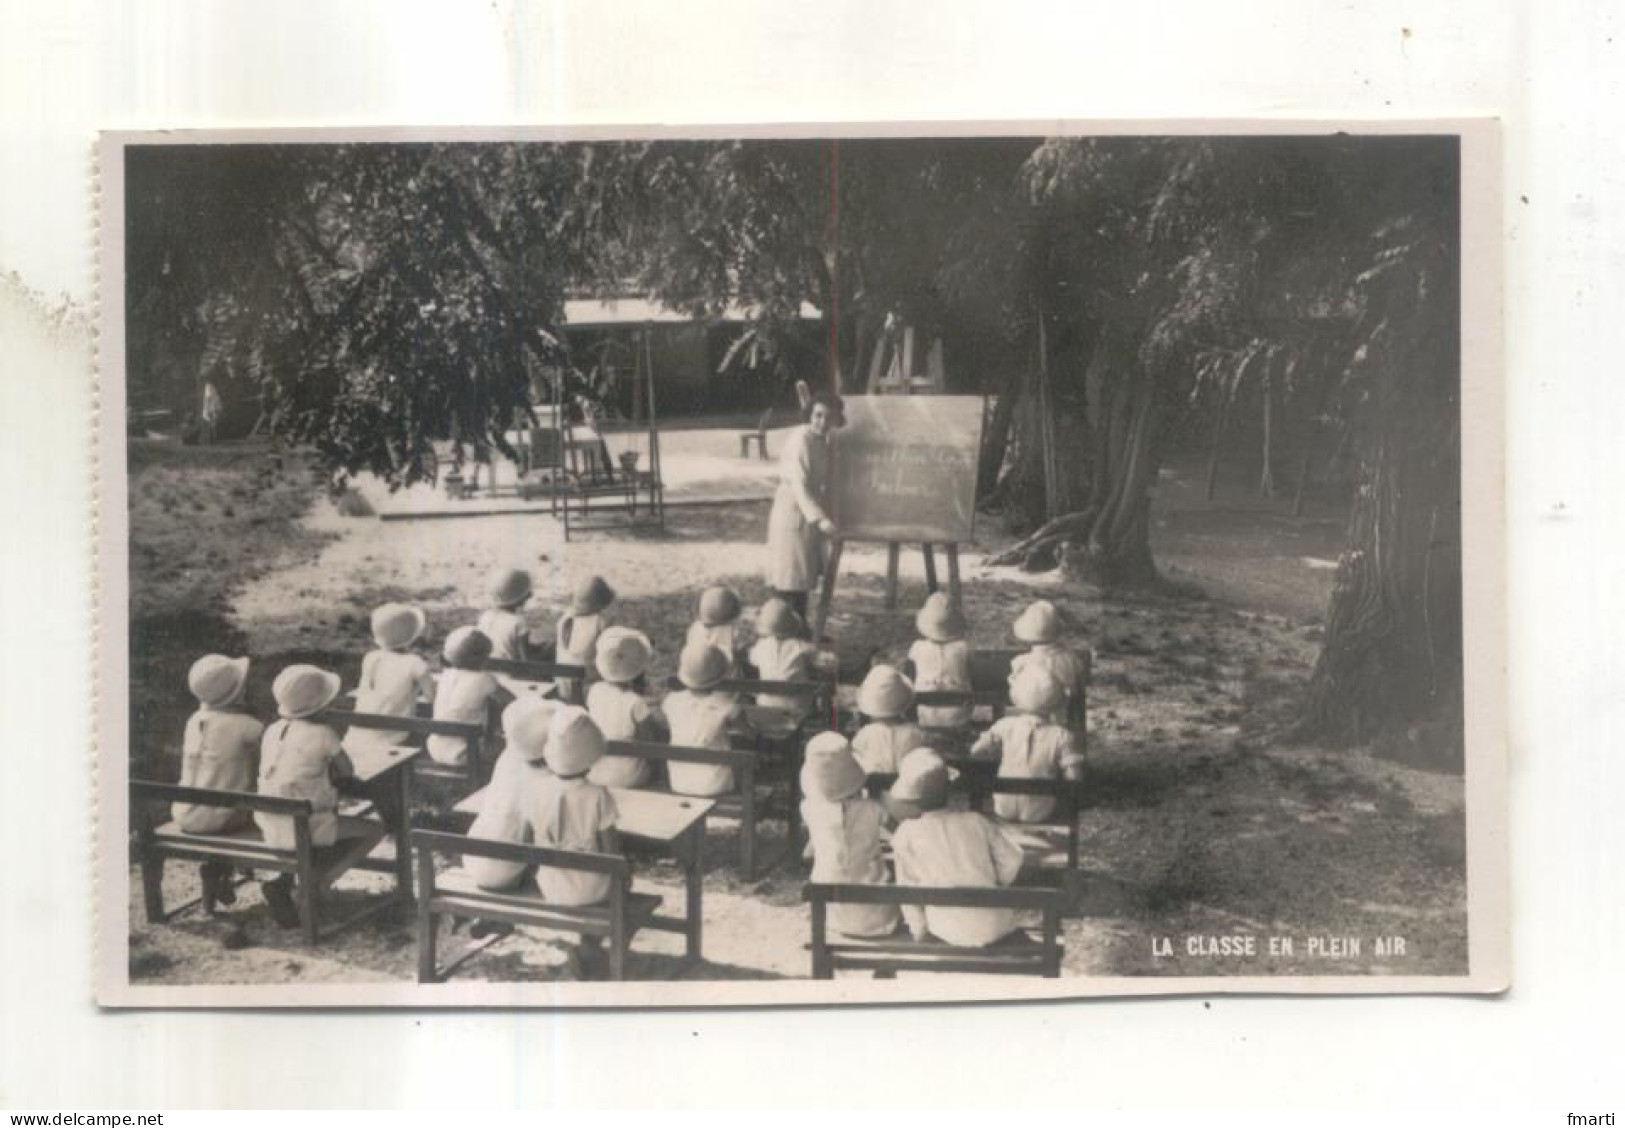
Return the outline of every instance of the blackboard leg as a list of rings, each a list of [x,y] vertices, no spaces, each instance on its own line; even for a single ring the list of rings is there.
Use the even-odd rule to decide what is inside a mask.
[[[946,552],[948,567],[949,597],[951,604],[957,608],[962,606],[958,547],[957,543],[951,543],[946,546]]]
[[[901,546],[899,542],[888,542],[887,549],[887,566],[885,596],[885,606],[887,610],[893,610],[897,607],[898,595],[898,581],[900,552]]]
[[[819,601],[814,630],[814,641],[821,644],[825,639],[825,629],[844,545],[843,540],[837,539],[832,542],[819,594]]]
[[[936,570],[934,550],[931,543],[922,544],[922,550],[926,580],[927,593],[935,593],[938,589],[938,582]]]

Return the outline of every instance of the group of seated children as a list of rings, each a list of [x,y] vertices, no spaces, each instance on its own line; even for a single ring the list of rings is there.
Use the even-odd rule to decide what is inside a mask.
[[[342,732],[320,718],[342,691],[338,674],[299,664],[282,670],[272,687],[279,719],[267,729],[243,706],[249,659],[207,655],[193,664],[188,685],[199,706],[185,726],[181,785],[246,792],[310,800],[313,845],[331,845],[337,839],[337,781],[352,772],[351,761],[404,741],[408,733],[353,726]],[[597,677],[579,714],[590,722],[598,740],[670,740],[692,747],[726,749],[730,732],[749,731],[733,697],[718,686],[741,667],[735,633],[744,608],[732,590],[707,589],[678,664],[682,688],[655,707],[644,685],[653,650],[646,635],[607,621],[616,594],[602,576],[582,580],[556,627],[552,654],[560,664],[581,665]],[[490,579],[488,604],[475,625],[456,628],[445,639],[438,676],[413,648],[428,626],[422,609],[390,602],[370,616],[376,647],[364,656],[355,695],[356,713],[409,717],[423,704],[436,720],[483,724],[494,708],[542,700],[531,683],[486,671],[490,658],[529,662],[549,651],[534,640],[522,610],[534,594],[531,576],[521,569],[504,569]],[[815,653],[794,613],[780,600],[770,600],[758,616],[759,639],[747,657],[764,678],[791,680],[812,676]],[[248,825],[246,812],[177,802],[171,814],[188,833],[227,833]],[[717,795],[733,789],[732,773],[724,766],[670,764],[672,789],[695,795]],[[604,757],[600,748],[590,772],[595,786],[637,787],[649,782],[650,764],[634,757]],[[211,861],[201,867],[205,909],[236,901],[231,866]],[[290,874],[265,883],[266,899],[276,920],[287,927],[298,925]],[[468,739],[435,733],[426,740],[426,753],[439,764],[462,765],[469,761]],[[292,821],[286,816],[254,815],[269,845],[293,847]],[[582,688],[572,681],[559,684],[560,696],[578,700]]]
[[[506,743],[471,835],[583,850],[614,851],[615,804],[607,789],[647,786],[652,765],[640,757],[606,755],[608,741],[666,741],[686,747],[724,749],[751,724],[722,682],[748,669],[764,680],[809,680],[819,657],[796,611],[775,597],[759,608],[755,641],[742,656],[737,635],[743,608],[737,595],[723,586],[704,591],[677,662],[677,688],[656,705],[646,684],[654,647],[644,633],[608,621],[616,593],[600,576],[584,579],[556,627],[555,660],[586,668],[591,685],[582,708],[542,696],[529,684],[486,672],[489,659],[533,660],[541,653],[522,611],[534,591],[528,572],[505,569],[493,577],[479,623],[449,632],[438,676],[412,648],[427,627],[422,609],[391,603],[376,609],[370,621],[377,648],[363,657],[356,711],[404,718],[430,702],[435,719],[479,724],[499,706]],[[897,881],[910,884],[1005,885],[1014,879],[1022,851],[997,824],[973,812],[948,809],[950,767],[929,746],[932,734],[968,724],[971,709],[961,704],[914,708],[916,690],[969,690],[970,652],[963,616],[945,595],[935,594],[917,614],[918,639],[907,653],[914,679],[889,665],[872,668],[858,692],[863,724],[850,741],[836,733],[819,733],[806,746],[801,778],[816,881],[884,881],[881,842],[889,824]],[[331,845],[337,836],[337,781],[351,772],[350,758],[399,742],[407,734],[355,727],[342,734],[320,717],[342,690],[337,674],[299,664],[281,670],[272,688],[279,718],[266,728],[243,707],[249,659],[207,655],[193,664],[188,683],[200,706],[186,726],[181,784],[305,799],[312,803],[312,844]],[[1013,633],[1032,648],[1013,662],[1009,681],[1013,710],[975,740],[971,756],[998,758],[1001,777],[1076,778],[1082,754],[1064,721],[1083,668],[1061,639],[1055,606],[1040,600],[1018,618]],[[989,944],[1015,927],[1009,915],[986,909],[907,909],[910,929],[962,944]],[[535,879],[546,898],[584,905],[608,895],[597,875],[543,869]],[[672,791],[711,797],[734,789],[726,766],[669,762]],[[240,811],[176,803],[173,815],[185,832],[210,833],[241,828],[247,821]],[[834,928],[852,935],[888,934],[898,923],[888,906],[838,906]],[[1000,796],[994,809],[1003,820],[1040,822],[1054,809],[1049,796]],[[201,867],[205,907],[234,901],[230,866],[212,862]],[[298,925],[290,874],[264,883],[266,899],[279,924]],[[470,868],[480,885],[506,888],[521,878],[510,863],[470,859]],[[470,751],[463,737],[432,735],[426,753],[441,764],[465,764]],[[253,817],[270,845],[292,847],[292,819],[257,812]],[[896,774],[885,805],[863,797],[865,777]],[[806,699],[759,694],[757,704],[804,713]],[[581,700],[578,687],[563,687],[566,699]]]

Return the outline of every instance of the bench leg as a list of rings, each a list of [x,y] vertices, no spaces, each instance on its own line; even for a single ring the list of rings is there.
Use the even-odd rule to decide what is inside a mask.
[[[824,901],[814,899],[811,904],[812,952],[812,978],[816,980],[829,980],[834,978],[833,964],[827,944],[827,907]]]
[[[318,942],[318,925],[317,914],[319,899],[316,880],[301,873],[297,881],[296,894],[300,917],[303,943],[307,946],[314,947]]]
[[[439,981],[436,971],[438,919],[429,906],[428,898],[419,899],[417,917],[417,981],[421,984],[431,984]]]
[[[412,902],[413,862],[410,846],[410,793],[409,770],[396,771],[396,785],[393,799],[396,810],[392,813],[391,826],[396,856],[395,861],[396,899],[404,903]]]
[[[162,885],[165,860],[161,857],[148,857],[144,856],[140,863],[145,913],[148,924],[162,923],[166,918],[164,910]]]
[[[749,796],[741,813],[740,848],[740,863],[742,877],[748,881],[755,879],[757,814],[754,796]],[[750,785],[754,789],[754,780]]]
[[[686,958],[697,963],[702,957],[702,940],[703,918],[702,900],[703,890],[703,847],[706,820],[703,815],[688,832],[684,856],[685,888]]]

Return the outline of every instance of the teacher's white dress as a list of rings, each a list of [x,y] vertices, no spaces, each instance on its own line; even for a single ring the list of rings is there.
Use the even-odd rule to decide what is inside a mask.
[[[767,582],[772,589],[791,592],[810,592],[816,586],[824,565],[824,539],[817,526],[827,515],[830,469],[830,446],[827,440],[813,435],[805,425],[791,432],[780,454],[780,480],[769,519]]]

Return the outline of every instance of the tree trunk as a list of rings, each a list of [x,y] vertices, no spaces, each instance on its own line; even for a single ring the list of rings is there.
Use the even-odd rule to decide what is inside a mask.
[[[1434,729],[1443,745],[1458,744],[1462,726],[1462,677],[1460,517],[1459,479],[1425,450],[1407,450],[1391,439],[1379,445],[1356,495],[1348,547],[1341,560],[1329,613],[1325,644],[1311,680],[1300,733],[1333,744],[1361,743],[1404,733],[1412,742]]]
[[[1101,499],[1084,553],[1073,555],[1073,570],[1091,582],[1110,587],[1131,587],[1154,583],[1157,577],[1149,545],[1150,489],[1156,479],[1160,465],[1159,414],[1154,381],[1141,371],[1130,370],[1117,378],[1108,443],[1112,459],[1095,473]]]

